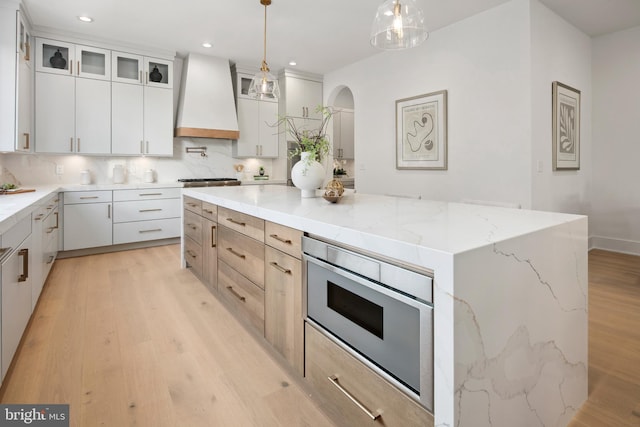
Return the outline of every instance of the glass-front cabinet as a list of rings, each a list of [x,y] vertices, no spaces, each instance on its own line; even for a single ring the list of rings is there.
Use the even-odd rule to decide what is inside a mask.
[[[47,39],[38,38],[37,41],[36,71],[60,74],[72,75],[78,77],[82,77],[103,80],[111,80],[111,57],[110,50]]]
[[[173,88],[173,65],[172,61],[165,60],[147,57],[126,53],[113,51],[112,54],[112,81],[123,83],[138,84],[169,89]]]

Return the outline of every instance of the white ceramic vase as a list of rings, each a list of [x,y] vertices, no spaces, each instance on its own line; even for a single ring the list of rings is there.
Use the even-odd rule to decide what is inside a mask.
[[[315,190],[322,185],[324,178],[324,169],[321,163],[314,160],[309,162],[308,159],[311,153],[307,152],[303,152],[301,155],[301,160],[296,163],[292,168],[291,173],[291,178],[294,185],[301,190],[301,196],[305,198],[316,197]]]

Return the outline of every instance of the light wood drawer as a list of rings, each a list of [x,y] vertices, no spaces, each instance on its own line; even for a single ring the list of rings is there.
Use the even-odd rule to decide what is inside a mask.
[[[203,276],[202,275],[202,249],[200,245],[188,237],[185,237],[184,242],[184,258],[188,268],[190,267],[195,274],[199,277]]]
[[[305,324],[305,377],[319,394],[326,410],[339,425],[350,426],[433,426],[433,415],[426,410],[356,359],[309,324]],[[347,393],[373,414],[380,414],[376,421],[371,418],[348,397]],[[335,384],[341,385],[343,392]]]
[[[200,216],[188,210],[184,210],[184,232],[185,236],[189,237],[199,244],[203,243],[202,242],[202,236],[203,218]]]
[[[206,218],[215,222],[217,221],[217,213],[218,209],[217,205],[202,201],[202,216]]]
[[[178,199],[161,199],[157,200],[148,200],[130,201],[114,202],[114,212],[113,217],[114,223],[151,220],[171,218],[179,218],[181,206]]]
[[[219,259],[218,266],[218,293],[226,302],[236,309],[235,311],[257,329],[262,335],[264,332],[264,291],[235,270],[223,261]]]
[[[304,339],[302,309],[302,297],[301,260],[266,245],[265,250],[265,337],[279,353],[281,353],[301,376],[304,371],[304,350],[303,345]]]
[[[64,204],[96,203],[108,202],[112,202],[112,191],[79,191],[77,192],[64,192]]]
[[[218,257],[238,271],[262,289],[264,289],[264,244],[224,226],[219,226],[218,231]]]
[[[271,222],[265,220],[265,243],[270,246],[280,250],[290,255],[299,259],[301,258],[301,239],[303,234],[302,231]]]
[[[171,218],[169,219],[160,219],[156,220],[119,223],[113,225],[113,243],[118,244],[172,238],[180,236],[180,218]]]
[[[192,198],[188,196],[183,196],[184,209],[188,210],[195,213],[199,215],[202,215],[202,203],[200,200]]]
[[[264,220],[242,213],[222,207],[218,207],[218,223],[255,239],[261,242],[264,242]]]
[[[182,192],[182,188],[150,188],[146,189],[116,190],[113,193],[113,202],[122,201],[129,201],[142,200],[157,199],[180,198]]]

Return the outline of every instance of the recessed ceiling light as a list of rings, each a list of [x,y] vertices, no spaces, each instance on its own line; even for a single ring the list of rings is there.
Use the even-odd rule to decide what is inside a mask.
[[[202,46],[206,48],[211,48],[212,46],[212,44],[208,42],[204,42],[203,44],[202,42]]]
[[[92,18],[88,16],[78,16],[78,18],[80,21],[88,23],[93,22],[93,18]]]
[[[292,66],[296,66],[297,64],[297,62],[292,60],[292,61],[289,62],[289,65]]]

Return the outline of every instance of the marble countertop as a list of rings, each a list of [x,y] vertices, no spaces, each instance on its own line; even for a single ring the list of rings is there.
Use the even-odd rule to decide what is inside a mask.
[[[184,189],[184,194],[268,220],[357,247],[368,249],[384,255],[421,265],[417,248],[453,255],[548,228],[585,217],[576,215],[458,203],[454,203],[355,193],[347,193],[338,204],[331,204],[320,197],[305,199],[300,197],[300,191],[294,187],[277,186],[193,188]]]

